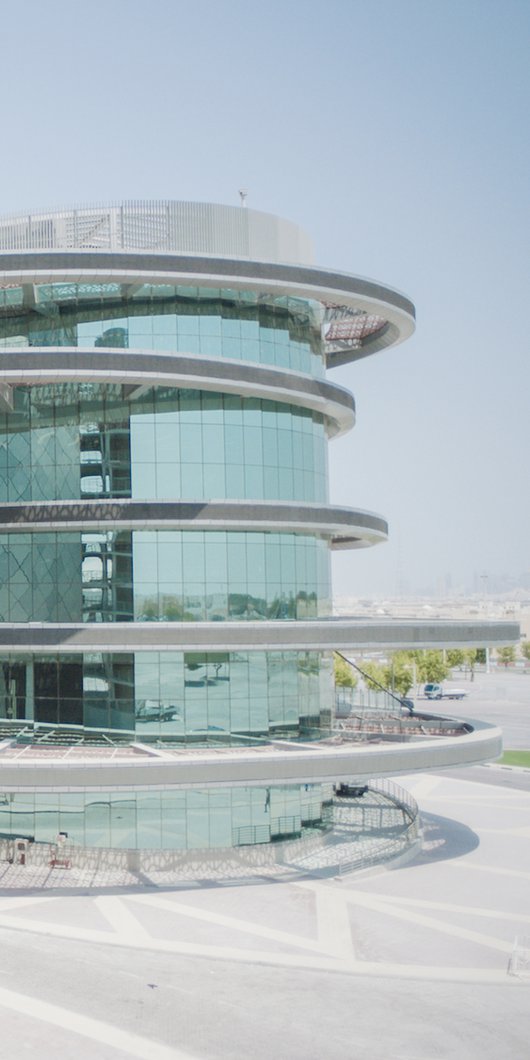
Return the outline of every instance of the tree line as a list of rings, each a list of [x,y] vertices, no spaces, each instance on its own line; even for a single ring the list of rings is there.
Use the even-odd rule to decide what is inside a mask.
[[[415,683],[441,683],[448,677],[452,669],[458,667],[467,667],[472,680],[477,663],[486,663],[486,649],[474,649],[420,650],[398,651],[393,653],[388,662],[363,661],[362,668],[367,687],[373,689],[384,687],[402,696],[406,696]],[[334,653],[335,685],[342,687],[356,687],[359,678],[356,671],[341,655]],[[515,646],[496,649],[497,659],[506,667],[515,661],[516,655]],[[525,659],[530,660],[530,641],[524,641],[520,648]]]

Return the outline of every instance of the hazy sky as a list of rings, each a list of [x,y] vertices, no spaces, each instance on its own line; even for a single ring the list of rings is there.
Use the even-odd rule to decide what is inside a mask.
[[[355,393],[358,415],[356,430],[331,445],[332,499],[382,513],[390,522],[391,543],[365,552],[340,554],[336,566],[336,593],[388,594],[437,584],[450,576],[453,586],[471,585],[474,577],[487,573],[491,588],[499,575],[529,576],[529,344],[525,305],[528,300],[529,216],[530,0],[270,0],[266,2],[163,0],[22,1],[2,11],[3,42],[1,67],[3,163],[0,170],[0,212],[116,198],[177,198],[237,204],[239,187],[249,188],[248,206],[291,218],[313,234],[318,263],[374,278],[404,291],[417,305],[418,327],[413,340],[332,374]]]

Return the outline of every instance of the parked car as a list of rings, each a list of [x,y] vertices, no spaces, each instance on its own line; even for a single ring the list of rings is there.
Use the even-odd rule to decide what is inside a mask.
[[[414,701],[409,698],[401,698],[400,703],[402,708],[408,711],[410,716],[414,711]]]
[[[173,705],[165,706],[156,702],[150,703],[148,700],[144,705],[138,708],[136,712],[136,717],[139,722],[160,721],[167,721],[174,720],[180,713],[179,708]]]
[[[337,797],[350,797],[359,798],[369,791],[368,785],[358,786],[345,783],[340,783],[335,786],[334,790]]]

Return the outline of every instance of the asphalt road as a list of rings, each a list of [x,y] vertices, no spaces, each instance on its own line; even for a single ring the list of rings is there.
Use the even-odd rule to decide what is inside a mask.
[[[441,776],[467,780],[479,783],[511,790],[530,791],[530,771],[492,765],[493,766],[472,766],[458,770],[449,770],[439,774]]]
[[[456,670],[453,678],[445,681],[446,686],[466,689],[468,695],[464,701],[443,700],[431,702],[419,696],[415,700],[417,710],[432,708],[434,712],[447,716],[462,718],[466,720],[481,720],[498,725],[503,729],[505,749],[525,748],[530,750],[530,672],[526,673],[501,670],[496,670],[489,674],[478,672],[472,682]]]

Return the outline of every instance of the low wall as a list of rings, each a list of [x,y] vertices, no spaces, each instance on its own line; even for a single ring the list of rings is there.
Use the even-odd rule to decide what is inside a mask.
[[[348,799],[353,815],[357,807],[365,825],[368,816],[371,835],[356,835],[355,824],[351,830],[351,838],[341,845],[341,854],[334,844],[333,828],[305,835],[298,839],[236,847],[189,850],[146,850],[81,847],[64,840],[53,844],[6,838],[0,839],[0,860],[21,868],[77,870],[95,877],[99,874],[126,873],[142,877],[166,873],[182,880],[217,879],[251,874],[257,870],[283,866],[291,871],[341,873],[386,861],[408,850],[418,840],[419,826],[418,807],[411,795],[387,779],[370,783],[369,791],[380,796],[381,804],[371,809],[359,800],[357,805]],[[385,834],[384,819],[380,812],[393,806],[402,813],[403,826],[392,829],[392,834]],[[303,864],[309,858],[313,869]],[[345,799],[336,804],[345,807]]]

